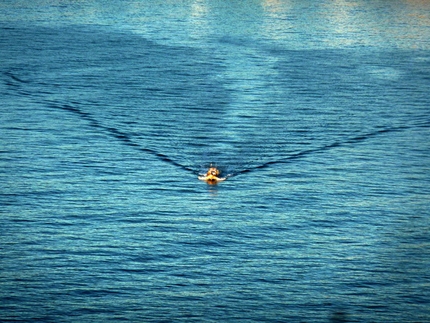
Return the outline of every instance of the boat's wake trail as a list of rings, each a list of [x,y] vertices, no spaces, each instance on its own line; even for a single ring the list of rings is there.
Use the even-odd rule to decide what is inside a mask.
[[[58,105],[50,104],[51,108],[61,109],[78,115],[90,123],[94,127],[121,141],[124,144],[145,153],[151,154],[155,156],[160,160],[197,175],[205,174],[208,168],[212,166],[216,166],[221,170],[222,176],[227,178],[241,175],[279,164],[286,164],[313,154],[323,152],[343,146],[351,145],[357,143],[365,141],[373,137],[389,133],[403,131],[411,127],[406,125],[382,129],[348,138],[342,141],[336,141],[330,144],[324,145],[316,148],[300,151],[281,158],[276,159],[258,164],[253,164],[248,167],[245,165],[233,165],[226,163],[209,162],[198,165],[186,165],[177,161],[168,155],[150,148],[144,147],[133,140],[132,136],[114,127],[106,126],[97,121],[90,113],[83,111],[77,107],[70,104]],[[430,122],[426,122],[420,124],[414,125],[420,127],[430,127]]]
[[[330,144],[324,145],[316,148],[305,150],[295,153],[289,155],[282,158],[270,161],[241,170],[239,170],[233,175],[235,176],[248,173],[256,170],[266,168],[273,165],[280,164],[285,164],[290,163],[298,159],[304,158],[309,155],[326,151],[343,146],[351,145],[357,143],[362,142],[374,137],[388,133],[401,131],[406,130],[410,128],[410,126],[398,126],[396,127],[386,128],[363,134],[346,139],[342,141],[336,141]],[[414,126],[421,127],[430,127],[430,122],[425,122]]]
[[[97,128],[120,141],[124,144],[140,151],[151,154],[155,156],[162,161],[167,162],[175,166],[183,169],[190,172],[196,173],[195,169],[187,165],[184,165],[178,162],[171,158],[167,155],[150,148],[144,147],[137,143],[133,141],[132,137],[128,134],[114,127],[106,126],[97,121],[90,113],[83,111],[77,107],[70,104],[59,105],[51,104],[50,105],[51,108],[60,109],[77,114],[83,119],[89,122],[92,127]]]
[[[11,72],[5,72],[6,80],[7,85],[22,95],[31,96],[50,108],[69,112],[88,122],[90,126],[118,140],[123,144],[145,153],[151,154],[160,160],[197,175],[205,174],[208,168],[212,165],[220,169],[223,177],[231,177],[245,174],[279,164],[286,164],[313,154],[323,152],[343,146],[352,145],[370,139],[370,138],[390,133],[402,131],[415,127],[423,127],[430,128],[430,121],[424,121],[410,125],[397,126],[384,128],[355,136],[310,149],[291,153],[288,155],[279,157],[273,160],[265,161],[260,160],[247,164],[244,162],[240,164],[234,164],[225,159],[223,162],[210,160],[199,163],[195,163],[185,164],[166,154],[138,143],[130,134],[115,127],[105,125],[99,121],[95,116],[81,108],[79,102],[60,103],[55,101],[51,101],[25,90],[22,86],[29,82],[15,75]]]

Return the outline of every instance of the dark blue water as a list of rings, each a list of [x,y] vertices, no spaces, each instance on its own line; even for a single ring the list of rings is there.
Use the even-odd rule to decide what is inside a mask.
[[[323,1],[318,4],[308,1],[112,1],[108,2],[6,1],[0,4],[0,251],[0,322],[430,322],[430,136],[430,4],[424,1]],[[196,179],[211,164],[216,164],[229,179],[213,187]]]

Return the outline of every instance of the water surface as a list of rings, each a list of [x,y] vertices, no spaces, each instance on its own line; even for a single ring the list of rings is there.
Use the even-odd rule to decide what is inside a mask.
[[[430,124],[429,120],[430,62],[430,5],[421,1],[328,2],[256,1],[134,1],[108,2],[7,1],[0,5],[1,196],[0,243],[2,251],[0,321],[84,322],[429,322],[429,270]],[[212,187],[196,179],[213,162],[230,179]]]

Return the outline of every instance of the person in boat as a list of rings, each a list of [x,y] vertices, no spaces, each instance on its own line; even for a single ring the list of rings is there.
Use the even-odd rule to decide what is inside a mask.
[[[206,175],[199,176],[198,179],[204,181],[205,181],[209,184],[215,184],[221,181],[223,181],[227,178],[223,178],[217,177],[220,175],[220,171],[215,167],[210,167]]]

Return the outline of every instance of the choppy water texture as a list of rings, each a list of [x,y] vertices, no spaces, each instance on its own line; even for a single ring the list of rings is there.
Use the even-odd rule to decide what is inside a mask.
[[[430,187],[430,4],[426,1],[190,1],[37,1],[3,1],[0,5],[0,174],[1,178],[0,203],[0,321],[35,322],[430,322],[430,230],[429,209]],[[213,162],[230,178],[213,187],[196,179]]]

